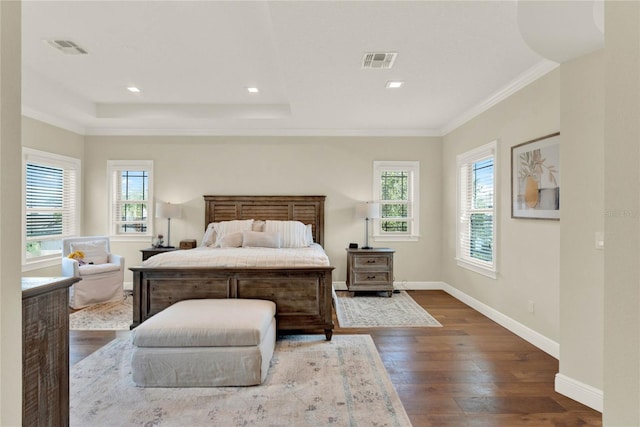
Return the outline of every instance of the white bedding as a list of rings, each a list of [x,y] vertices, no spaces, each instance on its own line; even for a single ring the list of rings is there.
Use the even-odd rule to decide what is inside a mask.
[[[151,257],[142,263],[144,267],[227,267],[231,268],[252,267],[301,267],[330,266],[329,259],[321,246],[315,243],[306,248],[219,248],[203,247],[187,250],[178,250],[159,254]]]

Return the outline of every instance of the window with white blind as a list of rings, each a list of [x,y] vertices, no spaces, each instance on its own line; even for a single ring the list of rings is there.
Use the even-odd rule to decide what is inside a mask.
[[[141,237],[147,238],[153,235],[151,218],[153,214],[152,188],[153,184],[153,161],[135,161],[113,160],[108,162],[108,170],[110,187],[109,196],[111,235],[122,237],[123,239]]]
[[[497,272],[496,263],[496,187],[495,183],[496,169],[496,141],[457,156],[458,184],[458,203],[457,242],[456,257],[458,265],[496,279]]]
[[[417,240],[419,233],[419,161],[374,161],[374,177],[373,192],[374,200],[380,204],[379,214],[381,218],[375,219],[374,238],[379,241],[400,241]]]
[[[24,271],[59,263],[62,239],[80,234],[80,183],[81,161],[75,158],[24,148],[23,153],[23,204],[24,208],[23,245],[24,249],[22,262]]]

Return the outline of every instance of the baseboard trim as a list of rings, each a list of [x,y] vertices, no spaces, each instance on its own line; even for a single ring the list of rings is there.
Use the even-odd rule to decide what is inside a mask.
[[[445,282],[439,281],[426,281],[422,282],[394,282],[394,288],[400,290],[442,290],[489,318],[553,357],[559,360],[559,344],[543,335],[522,324],[450,285]],[[345,282],[333,282],[334,289],[339,290],[347,290]]]
[[[553,357],[559,360],[559,343],[556,342],[498,311],[448,284],[443,282],[443,290],[476,310],[512,332]]]
[[[593,409],[602,413],[603,411],[603,391],[581,382],[562,374],[558,373],[555,377],[555,391],[561,394],[579,402]]]
[[[394,282],[394,289],[399,290],[444,290],[443,288],[444,282],[432,281],[434,282]],[[347,291],[346,282],[342,281],[337,281],[332,283],[335,290],[338,291]]]
[[[512,332],[553,357],[559,360],[559,343],[552,340],[496,310],[463,292],[444,282],[438,281],[430,281],[426,282],[394,282],[394,288],[401,290],[440,290],[444,291]],[[599,412],[603,412],[603,391],[558,373],[555,378],[555,391]],[[339,290],[347,290],[345,282],[334,282],[334,289]]]

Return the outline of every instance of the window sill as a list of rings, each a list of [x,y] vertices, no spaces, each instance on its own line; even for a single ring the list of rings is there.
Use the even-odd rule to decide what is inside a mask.
[[[125,235],[110,235],[109,237],[111,242],[145,242],[150,243],[153,239],[153,235],[131,235],[127,236]]]
[[[457,265],[463,268],[473,271],[477,273],[493,279],[497,279],[497,271],[492,269],[481,266],[464,260],[459,258],[456,258]]]
[[[417,241],[419,240],[419,236],[374,236],[372,237],[374,241],[387,242],[397,241],[400,242]]]
[[[22,264],[22,272],[34,271],[39,269],[51,267],[60,266],[61,262],[61,254],[55,258],[51,258],[40,260],[36,260],[32,261]]]

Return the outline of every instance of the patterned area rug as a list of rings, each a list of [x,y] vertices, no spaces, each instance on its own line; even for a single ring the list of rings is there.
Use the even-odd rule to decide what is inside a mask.
[[[131,295],[125,295],[123,301],[119,301],[93,305],[70,314],[70,330],[128,330],[132,322],[133,316],[132,302],[133,298]]]
[[[336,292],[334,300],[339,324],[341,328],[374,327],[441,327],[442,325],[410,297],[404,290],[399,293],[394,293],[391,298],[384,296],[365,296],[357,294],[352,298],[348,292]]]
[[[70,373],[70,425],[75,426],[200,426],[208,425],[225,426],[384,426],[409,427],[411,424],[369,335],[337,335],[328,343],[322,335],[310,336],[289,336],[278,341],[267,378],[262,385],[251,387],[185,388],[138,388],[132,383],[130,371],[131,345],[128,337],[115,340],[97,352],[73,366]]]

